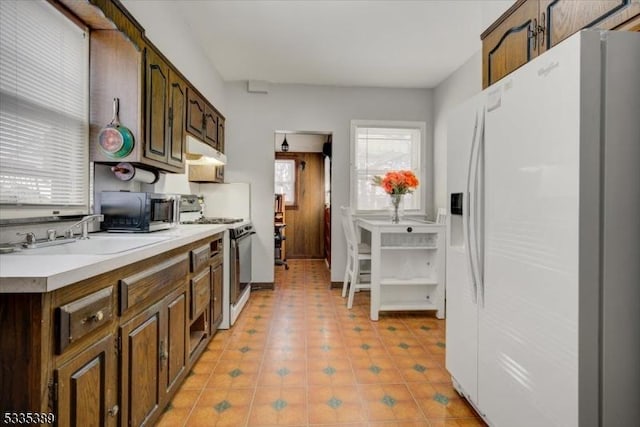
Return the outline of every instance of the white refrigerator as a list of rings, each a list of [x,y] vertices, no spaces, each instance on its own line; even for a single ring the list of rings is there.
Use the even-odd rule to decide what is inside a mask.
[[[552,426],[637,426],[640,419],[640,33],[581,31],[488,88],[450,113],[448,126],[447,193],[450,206],[447,223],[446,294],[446,366],[458,391],[470,401],[488,424],[501,427]]]

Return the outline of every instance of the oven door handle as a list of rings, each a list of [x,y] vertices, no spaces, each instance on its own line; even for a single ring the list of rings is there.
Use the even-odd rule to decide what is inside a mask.
[[[238,242],[244,239],[249,237],[254,234],[256,234],[256,232],[254,231],[251,232],[238,237],[231,239],[234,240],[237,242]]]

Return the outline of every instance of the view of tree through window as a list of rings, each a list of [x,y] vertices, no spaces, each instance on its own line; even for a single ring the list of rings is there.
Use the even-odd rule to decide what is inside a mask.
[[[296,202],[295,197],[296,171],[295,160],[275,159],[275,194],[285,194],[285,205],[295,205]]]
[[[356,211],[364,211],[383,210],[389,207],[390,199],[383,189],[372,184],[373,176],[382,175],[391,170],[411,170],[422,183],[421,152],[422,128],[417,126],[413,127],[406,127],[376,126],[374,121],[361,124],[354,122],[352,128],[353,157],[352,162],[352,185],[353,199]],[[420,186],[415,192],[404,197],[404,210],[419,210],[421,206]]]

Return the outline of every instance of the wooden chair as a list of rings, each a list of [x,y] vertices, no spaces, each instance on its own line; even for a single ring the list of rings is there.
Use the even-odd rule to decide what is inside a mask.
[[[357,290],[370,289],[370,276],[368,281],[363,281],[370,272],[361,270],[361,261],[371,261],[371,249],[369,245],[358,243],[358,241],[352,216],[349,208],[345,207],[341,207],[341,218],[347,244],[347,262],[343,284],[342,297],[346,296],[348,289],[349,295],[347,305],[348,309],[352,308],[354,295]]]

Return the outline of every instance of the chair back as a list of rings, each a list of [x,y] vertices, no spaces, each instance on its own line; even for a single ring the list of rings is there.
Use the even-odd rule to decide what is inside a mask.
[[[342,224],[345,233],[345,237],[347,242],[347,248],[349,252],[357,249],[357,244],[358,240],[356,234],[352,216],[350,209],[348,207],[340,206]]]

